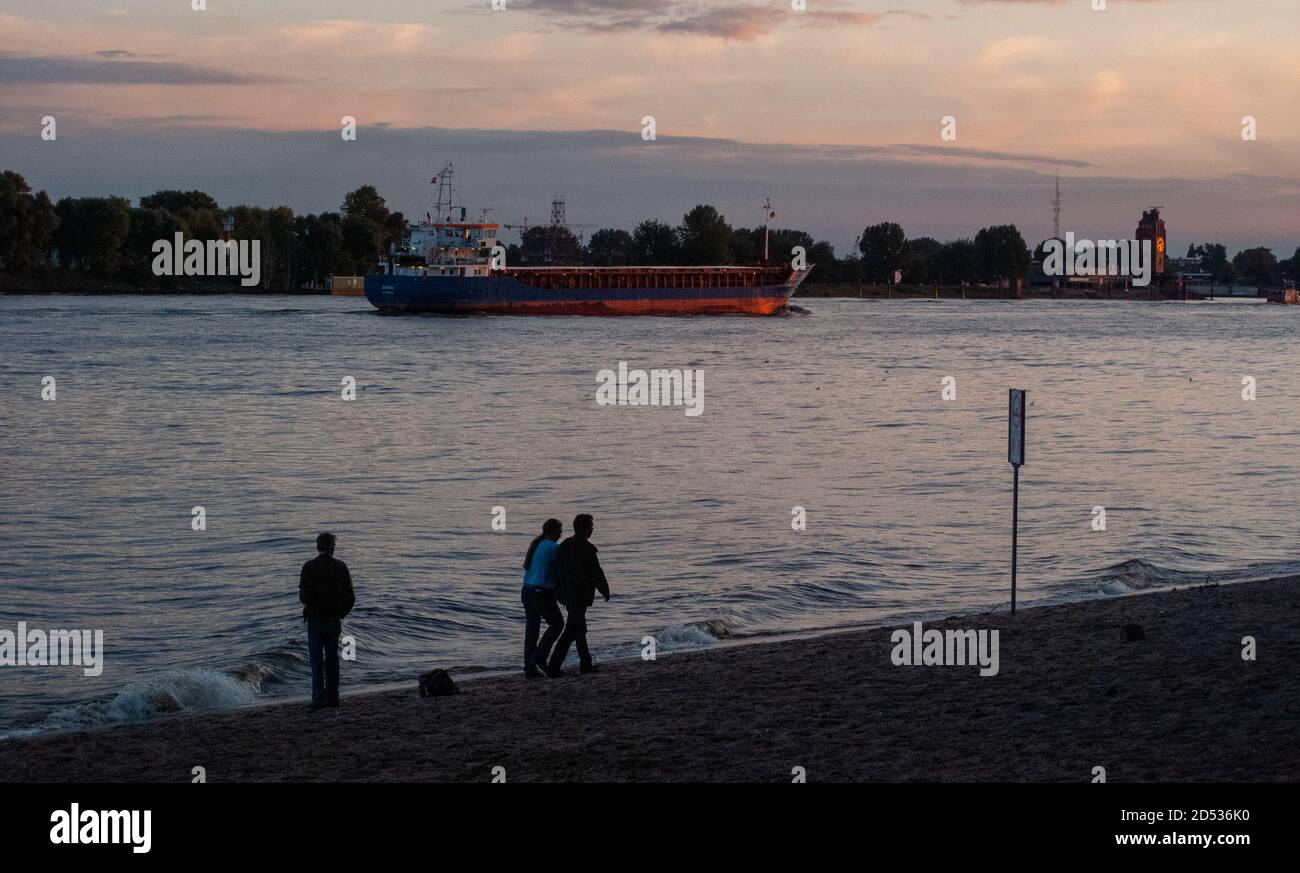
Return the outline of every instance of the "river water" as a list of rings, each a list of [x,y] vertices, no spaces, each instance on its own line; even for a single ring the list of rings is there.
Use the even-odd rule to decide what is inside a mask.
[[[102,629],[106,656],[100,676],[69,666],[0,666],[0,733],[92,725],[306,694],[307,672],[296,577],[319,529],[333,530],[357,583],[358,605],[345,630],[356,639],[356,660],[344,664],[345,689],[401,681],[438,665],[460,674],[521,667],[520,561],[544,518],[590,512],[615,599],[590,611],[591,639],[599,659],[635,656],[646,633],[666,649],[1005,606],[1009,598],[1011,477],[1007,456],[1007,388],[1028,389],[1027,461],[1021,472],[1020,602],[1115,596],[1145,588],[1296,573],[1300,388],[1295,364],[1300,308],[1235,301],[1195,303],[808,300],[800,313],[774,318],[456,318],[379,316],[360,298],[285,297],[0,296],[0,629]],[[628,367],[703,370],[703,408],[598,406],[598,373]],[[207,529],[193,530],[193,508],[202,506]],[[41,399],[44,377],[54,377],[54,400]],[[355,379],[356,399],[342,399],[346,379]],[[807,529],[792,529],[801,506]]]

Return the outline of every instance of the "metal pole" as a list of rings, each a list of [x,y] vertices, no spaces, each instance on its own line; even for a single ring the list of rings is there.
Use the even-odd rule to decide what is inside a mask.
[[[1014,468],[1013,481],[1013,521],[1011,575],[1011,613],[1014,617],[1016,609],[1017,575],[1018,517],[1018,493],[1019,471],[1020,465],[1016,464]]]

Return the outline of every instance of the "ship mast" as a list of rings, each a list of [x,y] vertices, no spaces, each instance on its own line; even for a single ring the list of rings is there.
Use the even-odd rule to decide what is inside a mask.
[[[454,207],[453,198],[453,177],[454,173],[452,163],[448,163],[444,169],[438,173],[432,182],[437,188],[433,210],[433,215],[435,222],[448,221],[452,220],[452,216],[448,213],[444,219],[444,210],[450,210]]]

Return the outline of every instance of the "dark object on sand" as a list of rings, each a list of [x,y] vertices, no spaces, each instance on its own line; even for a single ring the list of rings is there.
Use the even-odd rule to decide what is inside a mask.
[[[1144,628],[1140,625],[1136,624],[1127,624],[1122,626],[1122,639],[1127,642],[1132,641],[1145,640]]]
[[[458,693],[458,688],[448,673],[442,669],[435,669],[419,676],[419,693],[422,698],[427,697],[445,696]]]

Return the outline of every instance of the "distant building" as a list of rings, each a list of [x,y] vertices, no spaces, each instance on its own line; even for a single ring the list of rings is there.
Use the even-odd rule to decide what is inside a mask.
[[[1158,276],[1166,274],[1166,229],[1164,220],[1160,216],[1159,207],[1154,207],[1144,212],[1135,234],[1135,239],[1142,241],[1148,240],[1152,242],[1154,261],[1153,275]]]

